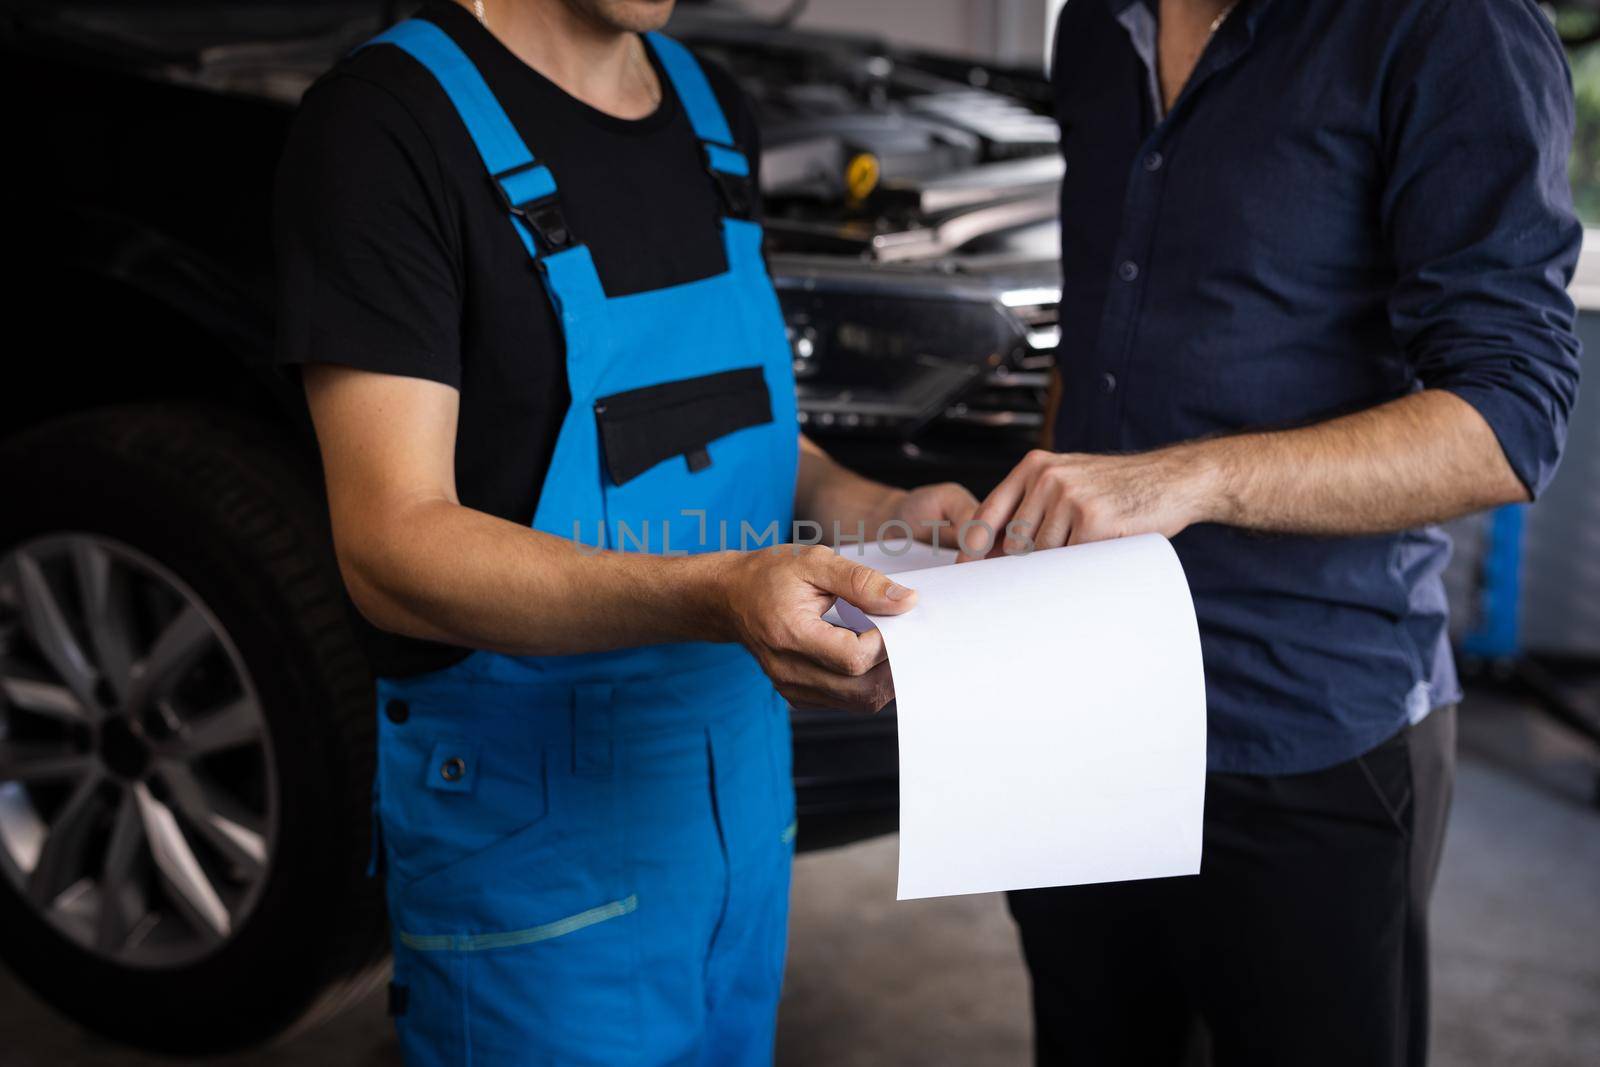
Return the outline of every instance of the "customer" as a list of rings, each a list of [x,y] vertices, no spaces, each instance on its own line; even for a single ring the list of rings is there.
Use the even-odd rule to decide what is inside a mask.
[[[1202,873],[1192,878],[1015,893],[1011,900],[1032,974],[1039,1063],[1156,1067],[1177,1062],[1193,1015],[1207,1023],[1219,1065],[1381,1067],[1427,1060],[1427,914],[1450,795],[1457,681],[1447,640],[1442,572],[1450,547],[1434,521],[1535,496],[1554,474],[1579,380],[1569,282],[1582,240],[1565,179],[1574,104],[1560,46],[1547,17],[1529,0],[1071,0],[1059,18],[1053,70],[1063,153],[1060,387],[1053,451],[1030,454],[985,501],[977,517],[996,530],[1015,523],[1004,549],[1059,545],[1155,531],[1172,537],[1193,589],[1206,665],[1210,734]]]

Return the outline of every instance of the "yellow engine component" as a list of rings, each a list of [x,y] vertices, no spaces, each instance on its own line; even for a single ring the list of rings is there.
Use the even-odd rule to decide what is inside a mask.
[[[861,152],[850,158],[846,166],[845,175],[845,182],[848,198],[852,204],[858,204],[866,199],[877,186],[881,172],[880,164],[876,156],[867,152]]]

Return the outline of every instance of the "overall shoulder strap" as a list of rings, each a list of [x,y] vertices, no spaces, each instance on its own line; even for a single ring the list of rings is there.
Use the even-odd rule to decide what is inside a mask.
[[[428,70],[444,90],[467,129],[492,180],[493,185],[531,257],[538,257],[534,235],[548,252],[558,251],[574,243],[562,217],[554,175],[535,159],[474,64],[446,32],[426,19],[410,19],[395,25],[361,47],[386,44],[401,48]]]
[[[658,32],[650,32],[646,37],[672,82],[675,92],[683,105],[696,135],[701,142],[705,164],[720,191],[729,214],[741,217],[749,217],[754,202],[749,161],[734,143],[728,122],[703,70],[691,52],[679,42]]]

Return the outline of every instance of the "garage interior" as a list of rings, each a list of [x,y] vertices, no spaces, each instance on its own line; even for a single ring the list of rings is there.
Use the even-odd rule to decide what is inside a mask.
[[[1591,396],[1574,415],[1565,465],[1546,498],[1527,512],[1518,577],[1510,586],[1520,629],[1514,649],[1496,643],[1492,627],[1477,618],[1494,534],[1492,517],[1479,516],[1453,525],[1459,557],[1452,597],[1469,676],[1460,714],[1459,762],[1450,825],[1434,903],[1432,1060],[1438,1067],[1591,1067],[1600,1062],[1600,748],[1571,724],[1600,722],[1600,430]],[[896,840],[890,833],[843,846],[802,851],[795,864],[788,962],[779,1025],[777,1062],[786,1067],[908,1064],[920,1067],[1018,1067],[1031,1061],[1027,976],[1002,895],[895,902]],[[330,1021],[271,1046],[197,1061],[135,1052],[80,1028],[0,970],[0,1065],[7,1067],[170,1067],[199,1061],[223,1067],[378,1067],[402,1062],[381,987]],[[1058,0],[813,0],[799,14],[798,27],[877,35],[901,45],[1015,67],[1038,66]],[[1600,43],[1588,43],[1568,54],[1577,75],[1580,129],[1574,179],[1589,238],[1575,289],[1590,375],[1600,340]],[[776,15],[788,0],[749,0],[748,9]]]

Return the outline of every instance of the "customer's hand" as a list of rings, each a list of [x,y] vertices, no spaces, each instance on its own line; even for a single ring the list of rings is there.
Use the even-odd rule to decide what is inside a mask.
[[[826,547],[783,545],[754,552],[729,553],[718,578],[732,637],[748,647],[781,694],[795,705],[875,712],[893,699],[893,687],[881,634],[874,629],[858,635],[821,618],[838,597],[868,613],[890,615],[907,612],[915,602],[914,592],[867,566],[844,559]]]
[[[946,547],[959,547],[957,539],[962,526],[971,519],[978,506],[978,501],[968,489],[956,483],[948,482],[923,486],[907,491],[898,491],[887,503],[885,513],[875,531],[879,536],[899,529],[898,524],[903,523],[914,540]]]
[[[1172,537],[1193,523],[1209,519],[1214,501],[1211,474],[1200,449],[1179,446],[1145,453],[1126,455],[1059,454],[1043,450],[1031,451],[985,499],[962,540],[962,560],[1042,549],[1152,532]]]

